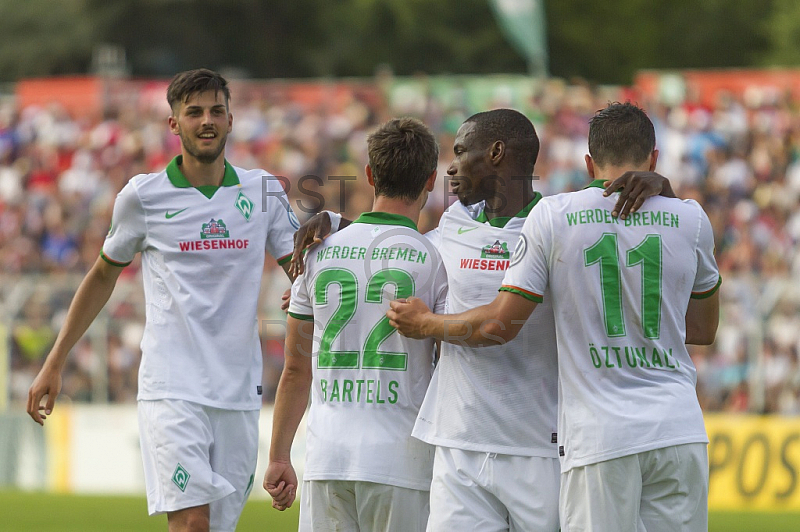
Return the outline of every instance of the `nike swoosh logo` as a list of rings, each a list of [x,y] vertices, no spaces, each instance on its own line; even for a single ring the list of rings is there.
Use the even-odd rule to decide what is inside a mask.
[[[458,230],[458,234],[462,234],[473,230],[478,229],[478,227],[469,228],[465,228],[461,227]]]
[[[167,219],[170,219],[176,216],[184,211],[188,209],[189,208],[185,208],[178,211],[171,213],[168,210],[165,214],[165,218]]]

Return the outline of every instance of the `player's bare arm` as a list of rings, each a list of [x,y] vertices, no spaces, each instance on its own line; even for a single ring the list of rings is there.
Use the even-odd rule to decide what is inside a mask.
[[[640,208],[647,198],[658,195],[671,198],[677,197],[674,192],[668,179],[655,172],[645,171],[628,171],[618,178],[605,183],[606,189],[604,195],[607,196],[619,190],[620,194],[618,200],[612,212],[612,216],[624,219],[631,213],[635,212]]]
[[[297,430],[307,406],[312,380],[311,353],[314,323],[310,320],[302,320],[289,316],[287,320],[287,333],[285,345],[285,362],[277,390],[274,408],[272,437],[269,455],[269,462],[263,484],[264,488],[273,498],[273,507],[281,511],[290,507],[295,500],[298,480],[290,458],[291,447]]]
[[[445,342],[476,347],[484,347],[503,344],[515,338],[530,315],[536,307],[537,303],[515,293],[503,291],[498,293],[497,297],[490,303],[459,314],[434,314],[418,297],[392,301],[386,314],[392,326],[405,336],[416,339],[431,337]]]
[[[53,347],[46,359],[42,368],[29,389],[27,404],[27,411],[34,421],[42,425],[47,415],[51,414],[57,397],[61,389],[61,373],[67,357],[70,351],[85,332],[108,300],[123,268],[112,265],[99,257],[81,283],[69,308],[65,323],[60,331]],[[40,403],[46,395],[48,399],[43,407]]]
[[[326,210],[312,217],[299,227],[294,236],[294,248],[291,259],[289,263],[289,271],[296,277],[304,272],[303,251],[314,245],[321,243],[325,238],[331,234],[332,226],[330,216]],[[342,229],[348,226],[352,221],[343,217],[342,216],[338,229]]]
[[[715,341],[716,333],[719,321],[719,289],[709,297],[701,299],[690,299],[686,315],[686,344],[703,345],[710,345]]]

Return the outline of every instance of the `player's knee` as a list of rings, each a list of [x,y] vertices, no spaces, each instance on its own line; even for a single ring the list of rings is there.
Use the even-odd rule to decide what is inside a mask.
[[[168,513],[169,532],[209,532],[210,528],[210,522],[208,506],[203,506],[190,508]]]

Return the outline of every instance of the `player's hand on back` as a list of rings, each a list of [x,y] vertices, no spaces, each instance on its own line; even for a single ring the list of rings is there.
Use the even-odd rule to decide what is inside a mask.
[[[642,205],[647,198],[658,195],[669,197],[675,197],[668,179],[655,172],[643,171],[629,171],[613,181],[606,181],[604,195],[608,196],[615,192],[620,191],[618,200],[612,212],[612,216],[618,216],[623,220],[631,213],[636,212]]]
[[[35,422],[43,425],[46,418],[53,410],[56,399],[60,392],[62,385],[62,380],[60,370],[51,368],[46,363],[33,382],[28,392],[27,407],[27,412]],[[40,405],[45,396],[48,396],[44,406]]]
[[[426,317],[432,313],[422,299],[414,297],[390,301],[390,308],[386,313],[390,324],[397,329],[404,336],[411,338],[420,339],[430,336],[425,333],[424,327],[427,322]]]
[[[304,269],[304,256],[303,251],[309,247],[320,243],[330,234],[331,228],[331,221],[329,216],[325,211],[312,217],[298,228],[294,236],[294,247],[289,269],[290,274],[297,276],[303,273]]]
[[[273,508],[282,511],[291,507],[296,497],[296,493],[298,482],[296,474],[293,467],[290,462],[285,462],[271,461],[266,471],[263,486],[273,499],[272,504]]]

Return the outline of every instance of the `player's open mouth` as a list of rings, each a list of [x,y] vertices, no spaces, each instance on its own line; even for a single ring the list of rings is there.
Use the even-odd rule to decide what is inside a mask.
[[[205,132],[198,135],[198,137],[202,139],[212,139],[216,138],[216,134],[213,132]]]

